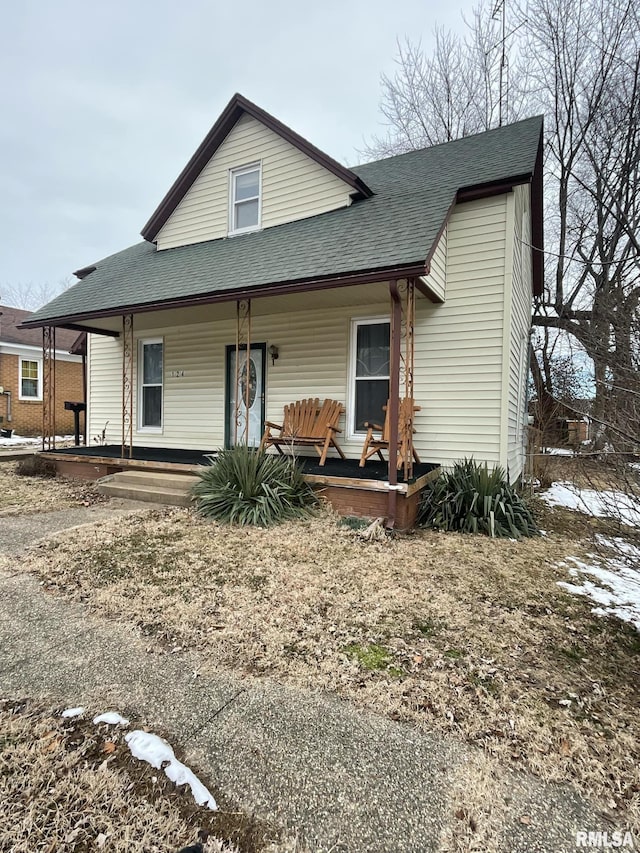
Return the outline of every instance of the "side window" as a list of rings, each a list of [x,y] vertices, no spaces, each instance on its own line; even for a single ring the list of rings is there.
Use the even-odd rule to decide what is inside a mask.
[[[383,408],[387,402],[389,394],[390,362],[390,322],[381,319],[352,321],[352,333],[351,398],[353,402],[350,427],[352,433],[365,432],[364,423],[368,421],[383,424],[385,415]]]
[[[138,403],[138,423],[139,429],[160,430],[163,425],[163,343],[162,339],[149,339],[139,341],[138,362],[138,384],[139,388]]]
[[[37,360],[20,359],[20,374],[19,378],[20,384],[19,389],[19,398],[27,400],[31,399],[38,400],[42,399],[41,372],[41,362]]]
[[[261,168],[258,163],[248,166],[232,170],[230,174],[230,191],[229,234],[235,234],[258,229],[260,225]]]

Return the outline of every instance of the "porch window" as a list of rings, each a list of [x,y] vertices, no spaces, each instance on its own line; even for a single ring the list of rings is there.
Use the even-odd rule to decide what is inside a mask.
[[[19,399],[30,400],[42,400],[42,389],[41,360],[34,360],[20,359],[20,376]]]
[[[361,433],[366,430],[364,423],[368,421],[383,424],[385,415],[383,408],[387,402],[389,394],[390,366],[390,322],[380,319],[369,319],[352,321],[352,383],[351,429],[353,433]]]
[[[140,378],[139,385],[139,429],[158,430],[162,429],[163,401],[163,339],[148,339],[139,341],[138,374]]]
[[[256,230],[260,227],[261,164],[254,164],[230,171],[230,212],[229,233],[233,234]]]

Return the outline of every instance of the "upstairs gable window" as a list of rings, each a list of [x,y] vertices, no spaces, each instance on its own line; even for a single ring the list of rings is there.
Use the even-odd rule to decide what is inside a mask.
[[[230,212],[229,233],[234,234],[260,229],[260,222],[261,168],[259,163],[246,166],[231,170],[230,175]]]

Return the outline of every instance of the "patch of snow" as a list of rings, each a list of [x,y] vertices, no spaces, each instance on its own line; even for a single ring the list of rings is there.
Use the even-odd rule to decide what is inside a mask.
[[[541,494],[541,498],[550,506],[559,506],[578,511],[597,517],[612,517],[630,526],[640,526],[640,500],[623,492],[612,490],[606,490],[598,491],[590,489],[583,489],[566,482],[557,482]]]
[[[177,785],[189,785],[197,805],[205,805],[212,810],[217,810],[217,805],[214,798],[208,790],[193,773],[190,769],[176,759],[173,749],[166,741],[156,735],[138,729],[125,735],[125,739],[133,756],[138,759],[145,761],[157,769],[161,769],[165,763],[164,771],[169,779]]]
[[[0,438],[0,447],[38,446],[42,444],[42,437],[23,437],[14,433],[11,438]],[[55,442],[72,442],[75,440],[73,435],[68,435],[66,436],[55,436]]]
[[[105,723],[111,725],[121,725],[125,727],[129,725],[129,720],[123,717],[118,712],[106,712],[93,718],[93,724]]]
[[[84,707],[79,706],[79,707],[65,709],[61,715],[64,718],[71,718],[83,715],[85,711]]]
[[[544,448],[543,452],[547,455],[562,456],[567,456],[572,457],[576,454],[572,449],[566,448]]]
[[[632,624],[640,632],[640,563],[632,564],[626,559],[615,557],[606,558],[593,554],[588,554],[593,563],[587,563],[576,558],[569,558],[576,566],[569,569],[569,574],[581,583],[558,582],[559,586],[574,594],[588,597],[599,606],[591,611],[597,615],[614,615]],[[629,543],[625,543],[628,547],[630,556],[640,557],[640,550]],[[615,544],[616,540],[605,540]],[[591,581],[586,575],[596,579]]]
[[[620,537],[615,537],[609,538],[598,534],[595,538],[599,545],[622,554],[626,557],[635,560],[640,560],[640,547],[639,547]]]

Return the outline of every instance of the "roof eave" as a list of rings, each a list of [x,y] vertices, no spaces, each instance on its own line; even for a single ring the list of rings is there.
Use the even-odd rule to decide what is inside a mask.
[[[247,113],[276,133],[313,160],[350,186],[358,196],[369,197],[373,195],[372,190],[352,171],[342,165],[274,117],[239,94],[235,94],[225,108],[207,135],[141,231],[142,237],[150,242],[154,242],[159,232],[199,175],[243,113]]]
[[[228,290],[150,302],[125,305],[112,308],[35,320],[24,324],[25,328],[38,328],[46,326],[56,326],[81,331],[82,327],[76,325],[85,321],[130,314],[146,313],[207,304],[234,301],[241,299],[286,295],[355,285],[375,283],[392,279],[412,277],[425,275],[426,269],[423,262],[413,262],[408,264],[355,272],[349,272],[313,279],[302,279]],[[86,331],[100,333],[101,330],[86,327]]]

